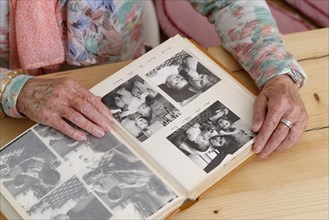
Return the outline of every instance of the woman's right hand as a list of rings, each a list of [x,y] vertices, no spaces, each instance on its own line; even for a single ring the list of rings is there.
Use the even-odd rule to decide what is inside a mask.
[[[94,95],[88,90],[83,88],[75,81],[69,78],[49,79],[42,79],[32,78],[25,84],[18,97],[17,104],[17,108],[20,113],[33,120],[39,123],[53,127],[68,136],[76,140],[81,141],[86,140],[86,135],[85,130],[96,137],[101,137],[108,131],[111,129],[112,116],[110,110],[102,103],[100,98]],[[71,122],[85,131],[83,131],[72,127],[66,120]]]

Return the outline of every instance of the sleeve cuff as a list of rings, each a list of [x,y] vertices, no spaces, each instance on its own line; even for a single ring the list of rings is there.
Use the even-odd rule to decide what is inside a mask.
[[[24,116],[18,112],[17,107],[16,109],[17,99],[19,94],[26,82],[32,78],[34,77],[27,75],[18,75],[8,84],[3,94],[1,102],[2,108],[5,114],[11,117],[18,118],[22,118],[26,116]]]
[[[265,73],[261,74],[261,75],[256,81],[257,87],[262,88],[266,83],[268,81],[276,76],[281,75],[287,74],[292,80],[296,85],[298,88],[302,88],[306,82],[307,80],[307,76],[305,72],[296,59],[291,56],[293,55],[288,54],[288,56],[286,60],[279,62],[274,62],[274,64],[271,68],[267,69]]]

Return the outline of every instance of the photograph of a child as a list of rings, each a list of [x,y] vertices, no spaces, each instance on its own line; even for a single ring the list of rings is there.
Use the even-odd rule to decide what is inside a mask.
[[[208,173],[219,165],[228,155],[232,155],[255,136],[250,127],[246,126],[238,116],[217,100],[216,102],[169,136],[166,138],[178,148],[203,170]]]
[[[165,62],[150,72],[146,74],[147,77],[173,99],[177,102],[182,106],[184,106],[190,102],[221,80],[206,68],[195,58],[189,54],[185,51],[181,51]]]
[[[104,155],[99,161],[95,161],[92,166],[82,172],[82,178],[91,189],[112,209],[116,216],[118,216],[123,219],[146,219],[156,212],[162,207],[170,202],[177,197],[151,170],[146,167],[144,163],[140,160],[127,148],[122,144]]]
[[[102,101],[111,111],[113,115],[128,132],[142,142],[173,121],[181,114],[177,109],[155,90],[140,77],[136,75],[103,97]]]
[[[62,183],[64,179],[68,178],[71,175],[67,172],[64,172],[67,168],[37,137],[31,130],[17,140],[9,147],[1,150],[0,163],[0,181],[3,187],[5,187],[26,211],[29,208],[49,192]],[[33,147],[26,146],[26,143],[30,143]]]
[[[63,183],[59,188],[58,188],[53,191],[30,209],[28,213],[32,219],[43,219],[62,220],[66,219],[70,220],[77,219],[92,219],[107,220],[112,219],[113,215],[94,195],[86,190],[83,185],[78,178],[74,177]]]

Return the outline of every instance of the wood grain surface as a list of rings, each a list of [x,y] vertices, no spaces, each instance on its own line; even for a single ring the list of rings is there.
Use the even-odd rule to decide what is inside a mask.
[[[304,102],[309,115],[309,123],[306,131],[300,141],[290,150],[283,152],[275,152],[269,159],[261,160],[257,157],[247,164],[221,184],[210,191],[191,207],[173,216],[174,219],[329,219],[328,208],[328,131],[329,126],[328,117],[328,93],[329,51],[328,42],[329,28],[291,34],[283,37],[288,50],[297,58],[308,75],[308,83],[299,91]],[[129,63],[127,62],[105,65],[58,73],[45,76],[46,77],[58,77],[69,76],[80,82],[82,86],[89,88]],[[0,121],[1,146],[34,124],[28,119],[13,119],[7,118]],[[253,82],[249,77],[233,59],[222,47],[213,47],[206,49],[238,77],[253,86]]]

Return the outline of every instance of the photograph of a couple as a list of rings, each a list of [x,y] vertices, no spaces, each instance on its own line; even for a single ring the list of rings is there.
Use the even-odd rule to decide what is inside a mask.
[[[156,68],[150,72],[146,74],[148,78],[168,95],[182,106],[185,106],[194,99],[221,80],[211,72],[205,67],[194,57],[185,51],[183,50],[172,57]]]
[[[29,131],[20,138],[15,141],[11,146],[2,150],[0,160],[0,181],[3,185],[20,204],[26,211],[29,208],[49,192],[59,185],[72,174],[65,172],[67,168],[37,137],[32,131]],[[25,145],[30,142],[29,146]]]
[[[241,119],[228,108],[220,102],[217,101],[183,126],[166,138],[172,143],[201,168],[208,173],[222,163],[227,156],[232,155],[255,136],[250,127],[246,126]]]
[[[111,111],[113,115],[128,132],[142,142],[146,140],[151,136],[177,118],[181,113],[159,93],[140,77],[136,75],[103,97],[102,101]]]

